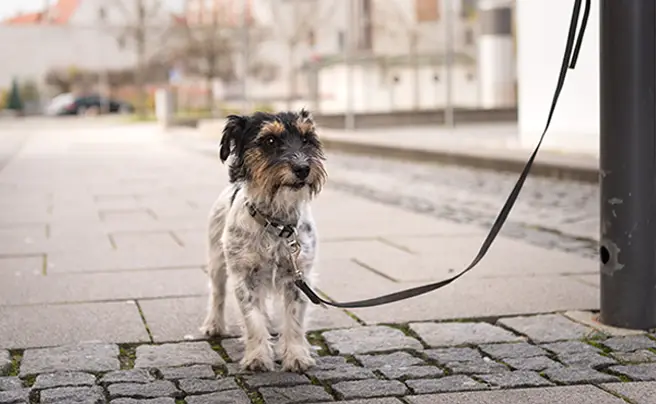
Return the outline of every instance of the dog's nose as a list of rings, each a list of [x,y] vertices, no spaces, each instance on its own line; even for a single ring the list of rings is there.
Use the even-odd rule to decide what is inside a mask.
[[[292,169],[294,173],[299,179],[303,180],[307,178],[309,174],[310,170],[310,166],[306,164],[297,164],[292,167]]]

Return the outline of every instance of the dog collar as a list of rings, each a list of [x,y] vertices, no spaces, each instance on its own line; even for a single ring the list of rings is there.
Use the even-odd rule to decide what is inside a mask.
[[[265,230],[279,237],[285,238],[289,238],[297,234],[296,226],[287,224],[282,224],[278,222],[267,217],[258,211],[252,203],[246,202],[245,204],[251,216],[255,220],[265,228]]]

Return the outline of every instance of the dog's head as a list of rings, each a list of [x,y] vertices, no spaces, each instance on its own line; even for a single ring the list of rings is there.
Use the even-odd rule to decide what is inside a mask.
[[[230,165],[230,181],[244,181],[248,183],[249,189],[263,196],[275,197],[279,192],[292,193],[300,197],[304,195],[311,197],[320,192],[326,179],[326,172],[323,164],[324,154],[322,145],[317,135],[314,121],[310,113],[304,109],[299,112],[282,112],[274,114],[257,112],[250,116],[228,115],[221,142],[219,156],[223,163],[232,155],[233,159]]]

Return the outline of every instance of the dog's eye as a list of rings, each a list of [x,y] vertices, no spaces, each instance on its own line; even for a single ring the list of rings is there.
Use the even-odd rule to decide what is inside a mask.
[[[308,136],[306,135],[303,135],[301,138],[303,144],[304,142],[304,144],[308,142]]]
[[[273,136],[268,136],[264,141],[266,145],[271,146],[273,146],[275,144],[276,140]]]

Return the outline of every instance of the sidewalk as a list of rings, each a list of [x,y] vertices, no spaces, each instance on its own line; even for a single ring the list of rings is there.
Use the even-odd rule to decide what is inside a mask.
[[[598,304],[597,262],[500,237],[481,266],[454,284],[433,294],[376,308],[347,311],[316,308],[311,315],[309,337],[316,349],[320,364],[305,375],[240,373],[236,366],[242,349],[235,337],[202,342],[197,330],[205,314],[207,282],[204,270],[206,216],[212,202],[227,180],[226,169],[215,159],[181,146],[186,143],[163,135],[154,125],[71,127],[54,125],[33,131],[0,174],[0,403],[32,402],[147,403],[243,403],[301,403],[357,400],[357,404],[426,403],[570,403],[589,404],[622,403],[618,393],[642,404],[656,387],[656,373],[656,341],[653,335],[612,336],[620,331],[602,329],[590,319]],[[328,186],[314,206],[320,234],[319,289],[332,299],[346,300],[370,297],[445,277],[467,264],[483,240],[485,230],[429,218],[340,193]]]

